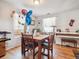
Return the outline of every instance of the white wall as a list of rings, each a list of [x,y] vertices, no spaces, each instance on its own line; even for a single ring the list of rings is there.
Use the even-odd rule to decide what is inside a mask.
[[[1,30],[4,31],[2,30],[6,31],[4,30],[11,31],[12,30],[11,26],[12,28],[11,21],[12,21],[10,17],[11,10],[13,9],[11,5],[10,7],[10,5],[5,3],[6,2],[1,2],[0,0],[0,32]]]
[[[41,22],[41,23],[42,24],[42,20],[45,18],[52,17],[56,17],[56,24],[57,28],[63,30],[61,31],[65,31],[66,28],[69,28],[71,32],[73,32],[79,29],[79,24],[78,26],[79,22],[79,9],[78,8],[76,9],[64,11],[54,14],[45,15],[39,16],[39,18]],[[74,19],[75,21],[73,26],[71,27],[70,28],[69,23],[71,19]],[[41,25],[40,28],[42,29],[42,25]]]
[[[74,31],[79,30],[79,9],[75,9],[77,10],[68,11],[63,13],[61,13],[55,16],[57,16],[56,23],[56,25],[58,29],[62,29],[60,30],[64,32],[67,31],[64,29],[69,28],[70,30],[70,32],[76,32]],[[69,23],[71,19],[74,19],[75,21],[72,27],[69,26]],[[56,37],[56,42],[57,44],[61,44],[61,39],[57,38]],[[79,40],[77,40],[77,44],[79,41]],[[78,46],[79,48],[79,43]]]
[[[62,29],[60,30],[65,31],[66,28],[69,28],[71,32],[73,32],[79,29],[79,9],[70,11],[62,13],[61,13],[57,15],[56,24],[57,24],[57,28]],[[69,23],[71,19],[74,19],[75,21],[72,27],[69,26]]]
[[[7,36],[11,38],[11,40],[6,42],[6,47],[7,45],[6,49],[8,49],[12,48],[16,46],[17,41],[13,34],[13,19],[10,17],[13,10],[15,10],[15,7],[8,3],[3,1],[0,1],[0,31],[8,31],[12,33]]]

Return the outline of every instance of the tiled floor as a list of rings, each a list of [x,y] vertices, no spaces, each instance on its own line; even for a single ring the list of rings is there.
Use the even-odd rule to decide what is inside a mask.
[[[75,57],[72,50],[73,50],[73,49],[61,46],[57,45],[54,45],[54,48],[53,57],[54,55],[53,59],[75,59]],[[17,47],[19,48],[16,48],[7,52],[6,54],[7,55],[1,58],[0,59],[32,59],[32,55],[31,52],[27,53],[26,52],[26,57],[24,58],[22,57],[21,52],[21,47]],[[47,59],[47,57],[46,56],[42,56],[42,59]],[[36,59],[37,59],[37,55],[36,54]],[[50,59],[52,59],[51,57]]]

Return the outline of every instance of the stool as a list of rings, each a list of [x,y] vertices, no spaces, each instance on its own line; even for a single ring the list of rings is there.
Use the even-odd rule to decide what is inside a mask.
[[[75,40],[72,38],[67,39],[69,38],[62,38],[61,41],[61,45],[64,45],[62,44],[66,42],[69,43],[73,43],[75,48],[77,48],[77,40]]]

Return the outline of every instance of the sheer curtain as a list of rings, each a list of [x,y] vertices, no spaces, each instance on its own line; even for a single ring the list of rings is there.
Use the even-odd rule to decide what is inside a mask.
[[[48,33],[49,32],[53,32],[54,30],[53,29],[54,27],[52,26],[56,26],[56,17],[50,17],[52,18],[47,18],[43,19],[43,31]]]

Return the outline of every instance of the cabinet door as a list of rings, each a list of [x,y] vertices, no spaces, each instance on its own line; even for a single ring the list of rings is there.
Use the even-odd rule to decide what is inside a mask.
[[[5,55],[5,42],[0,42],[0,57]]]

